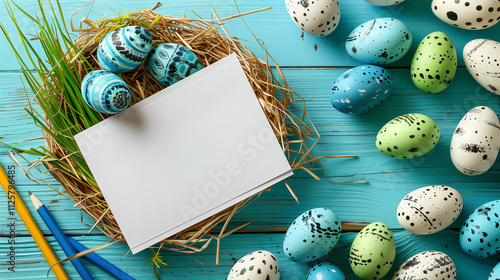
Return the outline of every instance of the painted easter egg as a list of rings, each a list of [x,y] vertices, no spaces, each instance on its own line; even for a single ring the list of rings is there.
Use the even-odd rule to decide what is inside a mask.
[[[148,30],[139,26],[129,26],[125,27],[119,28],[107,34],[100,43],[97,50],[97,56],[99,64],[104,69],[116,73],[120,73],[128,71],[138,67],[146,57],[151,49],[152,45],[152,37]]]
[[[437,251],[426,251],[418,254],[405,261],[396,271],[391,280],[405,280],[414,279],[437,280],[447,279],[451,280],[456,279],[456,267],[452,259],[445,253]]]
[[[393,18],[378,18],[364,23],[354,29],[347,38],[345,46],[348,54],[353,58],[364,63],[377,64],[386,64],[394,62],[402,58],[408,51],[412,43],[412,35],[410,30],[403,22]]]
[[[398,4],[405,1],[406,0],[364,0],[367,2],[374,5],[381,6],[389,6],[393,5]]]
[[[437,185],[433,185],[417,189],[411,192],[404,197],[399,204],[397,210],[397,218],[401,226],[408,231],[415,234],[424,235],[435,233],[444,229],[453,223],[458,217],[462,210],[463,204],[463,200],[459,192],[452,188],[447,186]]]
[[[86,104],[93,109],[104,114],[114,114],[119,112],[128,107],[131,101],[131,92],[127,84],[117,75],[111,72],[103,70],[95,70],[85,75],[81,85],[81,94]]]
[[[391,90],[393,82],[392,77],[388,71],[382,67],[371,65],[363,65],[351,69],[340,75],[334,83],[331,91],[330,100],[333,107],[342,113],[358,115],[368,111],[376,107],[380,104],[388,97]]]
[[[337,243],[341,234],[341,222],[338,216],[332,210],[325,208],[316,208],[305,212],[295,219],[287,231],[283,243],[284,252],[288,257],[297,262],[309,262],[320,258],[326,255]]]
[[[495,94],[500,95],[500,42],[486,39],[475,39],[466,44],[463,51],[464,62],[470,74],[482,87]]]
[[[463,250],[473,256],[481,258],[492,256],[500,252],[500,199],[483,204],[473,211],[466,219],[462,225],[460,230],[459,239],[460,244]]]
[[[291,0],[285,0],[286,7],[290,16],[298,27],[308,34],[315,36],[325,36],[330,34],[337,28],[340,18],[341,13],[338,0],[307,1]]]
[[[226,279],[228,280],[280,280],[280,271],[279,264],[275,256],[271,253],[267,251],[262,250],[250,253],[246,255],[236,262],[230,271]]]
[[[500,280],[500,263],[498,263],[492,270],[489,275],[489,276],[488,280]]]
[[[182,79],[202,69],[203,66],[199,58],[190,50],[184,46],[172,43],[164,43],[152,49],[147,58],[147,69],[155,79],[165,87],[169,86]]]
[[[387,123],[378,133],[376,140],[376,146],[381,152],[389,156],[401,159],[413,158],[421,156],[432,150],[438,141],[440,136],[440,131],[436,123],[430,117],[420,114],[414,113],[410,113],[395,118]]]
[[[442,91],[448,87],[452,81],[455,75],[457,67],[457,56],[455,48],[451,40],[446,34],[438,31],[430,34],[423,39],[417,48],[411,64],[411,77],[415,85],[422,91],[430,93],[437,93]]]
[[[322,262],[315,265],[310,269],[306,277],[306,280],[347,280],[347,278],[341,270],[336,266],[330,263],[326,262]]]
[[[460,121],[452,137],[450,148],[450,153],[452,161],[456,168],[465,175],[479,175],[489,170],[497,158],[500,147],[500,125],[499,120],[495,112],[487,106],[479,106],[470,110]]]
[[[432,5],[432,10],[437,17],[443,21],[453,26],[465,29],[471,29],[471,30],[488,28],[494,25],[500,21],[500,1],[488,0],[461,1],[457,0],[433,0]]]
[[[380,222],[375,222],[367,226],[360,231],[354,240],[350,249],[349,258],[350,265],[356,275],[362,279],[367,280],[376,280],[385,276],[389,271],[393,263],[396,253],[396,249],[395,240],[391,231],[386,225]]]

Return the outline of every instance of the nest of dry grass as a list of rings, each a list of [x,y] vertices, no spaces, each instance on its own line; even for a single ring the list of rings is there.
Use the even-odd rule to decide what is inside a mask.
[[[223,25],[228,19],[242,16],[242,14],[220,20],[214,11],[213,19],[209,20],[167,16],[156,13],[157,6],[150,10],[142,10],[125,15],[93,22],[85,18],[81,20],[80,28],[76,28],[71,24],[73,31],[78,31],[79,35],[74,42],[75,47],[62,54],[62,58],[54,67],[41,85],[41,90],[35,94],[35,101],[41,104],[48,98],[54,98],[58,103],[52,111],[45,109],[43,119],[45,123],[42,128],[46,142],[45,155],[32,164],[42,163],[47,169],[62,185],[70,198],[94,220],[92,230],[96,228],[112,239],[123,239],[123,236],[104,198],[76,146],[71,136],[87,128],[88,124],[75,117],[76,123],[73,127],[56,127],[52,121],[53,111],[66,114],[72,118],[71,108],[54,84],[61,74],[57,74],[62,61],[69,67],[72,74],[80,81],[92,68],[100,69],[96,57],[97,45],[106,34],[119,27],[131,25],[138,25],[147,28],[153,36],[153,45],[164,43],[176,43],[185,46],[198,55],[205,67],[232,53],[236,53],[247,77],[293,169],[303,169],[316,179],[320,179],[306,165],[320,160],[325,157],[313,157],[310,152],[320,137],[305,113],[305,103],[296,104],[295,98],[301,98],[290,90],[280,68],[266,51],[264,43],[257,40],[266,53],[265,61],[258,58],[238,39],[230,36]],[[198,252],[207,248],[213,239],[217,240],[217,253],[222,238],[245,226],[246,224],[229,230],[228,225],[233,215],[246,206],[254,198],[249,198],[215,215],[196,225],[162,241],[159,248],[174,251],[189,253]],[[139,68],[119,75],[129,86],[132,93],[132,104],[151,96],[163,88],[146,70],[144,62]],[[300,115],[294,115],[288,109],[293,102]],[[74,127],[76,131],[62,138],[58,137]],[[309,148],[306,142],[306,138],[316,139]],[[63,144],[61,139],[72,140],[71,145]],[[96,113],[101,120],[109,116]],[[286,184],[292,195],[297,200],[290,187]],[[270,65],[271,61],[275,65],[273,70]],[[83,29],[82,22],[86,25]]]

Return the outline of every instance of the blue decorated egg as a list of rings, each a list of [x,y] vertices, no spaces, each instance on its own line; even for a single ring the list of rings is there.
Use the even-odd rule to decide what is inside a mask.
[[[203,68],[203,66],[200,60],[194,53],[184,46],[172,43],[164,43],[152,49],[147,59],[147,69],[155,79],[165,87],[169,86]]]
[[[83,98],[86,104],[96,111],[106,114],[114,114],[119,112],[128,107],[131,101],[131,92],[127,84],[117,75],[111,72],[103,70],[96,70],[87,74],[82,81],[81,92]]]
[[[306,280],[347,280],[347,278],[341,270],[336,266],[330,263],[326,262],[315,264],[308,272]]]
[[[466,219],[462,225],[460,230],[459,241],[463,250],[473,256],[482,258],[494,255],[500,252],[500,199],[483,204],[473,211]]]
[[[499,280],[500,278],[500,261],[492,270],[489,275],[489,276],[488,280]]]
[[[393,18],[378,18],[364,23],[354,29],[347,38],[346,45],[346,49],[348,54],[355,59],[364,63],[377,64],[386,64],[394,62],[402,58],[408,51],[412,43],[412,35],[410,29],[402,22]]]
[[[320,258],[324,256],[335,246],[339,239],[341,234],[341,222],[338,216],[332,210],[325,208],[316,208],[305,212],[296,218],[287,231],[283,243],[284,252],[288,257],[297,262],[309,262]]]
[[[152,45],[152,37],[148,30],[139,26],[128,26],[126,27],[118,28],[105,36],[99,45],[97,52],[97,56],[100,66],[104,69],[116,73],[122,73],[133,69],[139,66],[146,57],[151,49]]]
[[[351,69],[340,75],[334,83],[330,97],[331,104],[334,108],[343,113],[357,115],[368,111],[374,108],[380,104],[388,97],[393,85],[392,77],[388,71],[381,67],[372,65],[363,65]]]

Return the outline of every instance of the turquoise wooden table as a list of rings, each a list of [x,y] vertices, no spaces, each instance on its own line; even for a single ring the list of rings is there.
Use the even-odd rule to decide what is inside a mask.
[[[314,156],[356,154],[359,158],[329,159],[311,166],[324,169],[332,181],[367,180],[369,183],[349,184],[333,183],[326,180],[317,181],[306,173],[298,171],[289,182],[299,199],[300,205],[296,203],[283,184],[278,184],[233,218],[231,225],[235,227],[249,221],[253,222],[246,230],[223,239],[219,266],[215,264],[215,252],[209,249],[194,255],[166,252],[163,259],[168,265],[158,271],[162,279],[224,279],[235,261],[250,252],[261,249],[273,252],[279,261],[283,279],[303,279],[313,263],[301,264],[292,262],[282,253],[282,243],[287,226],[300,214],[310,208],[327,207],[335,211],[345,223],[356,225],[378,221],[385,223],[393,230],[397,245],[396,260],[386,279],[390,279],[396,268],[411,255],[427,250],[438,250],[449,254],[456,264],[460,280],[487,279],[489,272],[500,258],[477,259],[466,255],[458,244],[458,228],[467,215],[478,206],[488,201],[500,198],[500,164],[496,164],[485,174],[475,177],[464,176],[455,169],[450,159],[449,148],[452,134],[461,117],[474,106],[486,105],[499,113],[500,105],[498,96],[489,93],[475,82],[464,67],[461,51],[467,42],[476,38],[486,38],[500,41],[500,25],[481,31],[468,31],[452,27],[442,22],[431,13],[431,0],[409,0],[392,7],[375,7],[362,0],[339,0],[342,11],[340,25],[334,33],[324,38],[303,35],[289,17],[283,0],[239,0],[238,5],[242,13],[272,6],[271,10],[245,16],[245,20],[257,37],[265,42],[268,50],[282,68],[291,88],[306,99],[308,113],[321,135],[319,143],[313,151]],[[352,116],[339,113],[332,108],[328,99],[332,83],[339,75],[351,67],[362,64],[348,57],[343,46],[348,33],[359,24],[377,17],[393,17],[404,21],[410,28],[414,37],[412,48],[402,60],[387,66],[394,78],[394,87],[391,95],[383,105],[363,115]],[[447,230],[428,236],[418,236],[403,230],[397,221],[396,208],[400,200],[408,193],[416,188],[440,183],[456,188],[464,197],[464,207],[461,215]],[[0,193],[0,279],[45,279],[48,271],[48,265],[18,216],[9,216],[6,196]],[[436,147],[425,156],[409,160],[397,160],[384,155],[375,148],[375,137],[379,129],[392,118],[412,111],[430,116],[441,128],[442,136]],[[443,31],[452,39],[459,54],[459,67],[452,85],[442,93],[431,95],[417,90],[411,81],[409,66],[417,45],[423,37],[434,31]],[[26,97],[21,81],[19,67],[4,37],[0,37],[0,141],[13,144],[26,139],[41,137],[41,132],[22,108],[26,105]],[[73,237],[88,247],[104,244],[110,240],[98,231],[89,232],[91,220],[68,199],[46,186],[33,183],[16,167],[16,184],[24,199],[29,202],[26,190],[31,190],[45,203],[65,233]],[[205,18],[210,18],[213,7],[221,18],[238,13],[234,2],[229,0],[168,0],[156,12],[175,16],[190,15],[192,9]],[[152,257],[152,251],[146,250],[136,255],[127,255],[128,247],[124,244],[113,244],[98,253],[137,279],[154,279],[152,264],[143,264]],[[133,1],[112,0],[98,1],[94,5],[88,18],[96,20],[103,16],[113,17],[113,10],[152,8],[157,0]],[[349,267],[348,256],[350,245],[356,234],[357,230],[345,230],[338,245],[322,260],[331,261],[342,269],[350,279],[358,279]],[[233,19],[226,26],[230,34],[243,39],[253,39],[241,19]],[[63,11],[68,16],[85,5],[87,1],[61,0]],[[36,213],[36,219],[59,258],[63,258],[64,254]],[[86,264],[96,279],[113,279],[108,274],[85,260]],[[37,0],[17,1],[21,7],[34,14],[38,11]],[[8,149],[0,145],[0,164],[6,168],[14,164],[7,154]],[[14,28],[1,5],[0,20],[11,33]],[[259,58],[264,58],[264,53],[257,43],[248,41],[247,45]],[[26,19],[20,23],[25,34],[35,34],[33,27]],[[64,265],[72,279],[80,279],[70,263]],[[63,189],[53,178],[39,174],[58,190]],[[20,147],[44,145],[43,139],[27,144],[21,142]],[[9,263],[10,257],[14,254],[15,263]],[[20,41],[15,39],[16,47],[21,48]]]

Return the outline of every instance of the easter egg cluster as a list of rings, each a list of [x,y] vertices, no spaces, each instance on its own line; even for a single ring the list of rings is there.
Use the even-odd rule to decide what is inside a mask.
[[[365,22],[353,29],[343,43],[346,53],[361,64],[339,75],[334,82],[330,94],[330,104],[342,114],[359,115],[383,106],[393,87],[393,76],[384,66],[399,60],[409,53],[414,38],[410,28],[402,21],[395,18],[383,17]],[[290,260],[301,263],[311,263],[305,280],[346,280],[346,275],[333,263],[325,261],[336,246],[342,234],[342,223],[340,217],[333,211],[327,208],[313,208],[299,215],[291,224],[284,237],[282,251]],[[487,106],[476,106],[468,111],[458,123],[452,134],[450,146],[450,157],[457,170],[466,175],[473,176],[487,172],[496,160],[500,149],[500,122],[495,112]],[[403,229],[415,235],[432,235],[445,229],[458,220],[463,208],[464,201],[460,193],[450,186],[432,185],[415,189],[402,198],[394,213]],[[409,76],[416,88],[424,94],[435,94],[445,91],[452,82],[457,71],[458,51],[448,35],[440,31],[435,31],[420,39],[409,66]],[[379,131],[374,144],[383,154],[398,159],[411,159],[425,155],[435,147],[441,137],[438,123],[426,115],[416,112],[410,112],[390,119]],[[379,221],[365,226],[356,236],[350,245],[348,257],[351,268],[355,275],[364,280],[377,280],[387,275],[392,267],[397,253],[395,237],[387,225]],[[464,252],[472,257],[485,258],[500,253],[500,200],[495,200],[479,206],[462,221],[457,240]],[[500,22],[500,1],[484,0],[469,1],[455,0],[433,0],[430,8],[437,17],[446,23],[458,28],[476,30],[488,28]],[[500,95],[500,42],[486,39],[476,39],[467,43],[461,52],[468,72],[478,84],[491,93]],[[341,6],[337,0],[321,1],[285,0],[286,7],[293,22],[304,32],[314,36],[328,36],[339,26],[341,15]],[[457,270],[451,257],[440,251],[430,250],[410,255],[392,275],[392,280],[424,279],[430,280],[447,279],[457,279]],[[280,278],[279,264],[275,256],[266,251],[256,251],[244,257],[235,264],[227,279],[242,279],[259,280]],[[405,0],[364,0],[370,4],[380,6],[397,5]],[[491,271],[489,280],[500,279],[500,263]]]
[[[364,22],[352,30],[345,40],[345,50],[348,55],[361,64],[339,75],[333,83],[330,95],[330,104],[338,111],[345,114],[356,115],[362,114],[381,106],[390,96],[394,81],[391,74],[384,66],[399,60],[409,52],[414,39],[410,28],[402,21],[395,18],[383,17]],[[500,146],[499,121],[494,112],[486,106],[479,106],[470,110],[457,125],[451,142],[450,153],[453,163],[460,172],[467,175],[479,175],[487,171],[495,162]],[[409,75],[417,90],[427,93],[434,94],[442,92],[451,84],[456,74],[458,57],[457,50],[450,37],[441,31],[435,31],[421,38],[413,55],[410,67]],[[380,129],[375,140],[375,146],[384,154],[399,159],[410,159],[425,155],[435,147],[440,138],[440,130],[438,124],[428,116],[415,112],[408,112],[389,121]],[[471,30],[486,29],[500,22],[500,1],[481,0],[473,1],[443,0],[433,0],[430,8],[438,18],[455,27]],[[500,43],[489,39],[474,39],[466,44],[461,53],[470,75],[485,89],[494,94],[500,95]],[[338,25],[341,14],[341,6],[337,0],[325,1],[307,1],[285,0],[288,13],[298,27],[308,34],[316,36],[326,36],[333,32]],[[396,5],[404,1],[386,0],[364,0],[372,5],[383,6]]]
[[[161,86],[167,87],[184,78],[202,69],[203,65],[195,53],[183,46],[173,43],[164,43],[153,47],[153,38],[151,34],[146,28],[139,26],[120,27],[104,36],[97,49],[97,59],[102,70],[94,70],[86,74],[81,85],[82,98],[89,107],[98,112],[105,114],[115,114],[125,109],[130,105],[132,98],[131,90],[127,84],[118,74],[138,68],[145,60],[145,66],[147,70]]]

